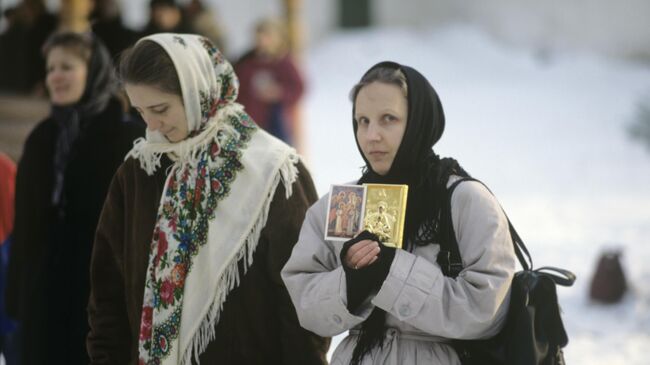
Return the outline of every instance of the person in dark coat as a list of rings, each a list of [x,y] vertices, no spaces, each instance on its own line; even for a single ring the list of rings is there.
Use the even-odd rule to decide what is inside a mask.
[[[24,50],[27,38],[29,27],[21,13],[24,13],[20,7],[14,7],[4,10],[4,16],[6,26],[5,30],[0,34],[0,66],[0,92],[15,93],[27,93],[30,89],[30,85],[28,84],[27,71],[28,58]]]
[[[237,365],[257,364],[314,365],[325,364],[329,341],[301,327],[280,273],[293,248],[306,210],[316,200],[316,192],[310,175],[295,150],[258,127],[236,101],[238,92],[237,78],[230,64],[206,36],[167,33],[143,37],[120,62],[120,73],[131,103],[147,123],[146,139],[139,140],[115,175],[98,226],[91,265],[90,332],[87,340],[91,364],[150,364],[173,365],[190,363]]]
[[[177,0],[150,0],[150,14],[148,23],[141,33],[142,36],[165,32],[176,33],[191,33],[192,30],[185,17],[182,9],[176,1]]]
[[[52,104],[51,114],[34,128],[28,137],[18,167],[16,185],[14,238],[9,267],[6,300],[8,314],[18,320],[21,326],[22,364],[88,364],[88,359],[85,347],[85,339],[88,329],[86,309],[89,295],[89,266],[94,234],[101,209],[112,177],[136,138],[144,133],[142,126],[125,122],[122,104],[114,96],[117,84],[109,54],[101,42],[92,36],[73,33],[60,33],[50,37],[43,48],[47,63],[46,83]]]
[[[0,90],[15,93],[42,95],[44,92],[42,83],[45,76],[45,61],[41,53],[41,48],[46,39],[55,29],[58,21],[56,16],[48,12],[43,0],[24,0],[19,4],[5,11],[7,22],[7,29],[0,36],[0,78]]]
[[[92,30],[104,43],[109,51],[113,60],[117,60],[120,53],[134,44],[138,37],[137,32],[125,26],[121,17],[119,4],[117,0],[95,0],[95,7],[91,15],[92,23]]]

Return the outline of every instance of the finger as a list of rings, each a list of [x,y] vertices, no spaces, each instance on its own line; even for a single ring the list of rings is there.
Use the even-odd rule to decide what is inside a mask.
[[[378,245],[376,242],[372,242],[372,243],[367,245],[360,249],[350,257],[350,260],[353,264],[360,265],[360,260],[365,257],[369,254],[377,249],[378,249]]]
[[[365,267],[371,264],[378,257],[380,250],[379,246],[371,250],[368,254],[363,257],[357,262],[355,264],[359,267]]]
[[[348,249],[348,253],[351,253],[351,255],[354,255],[356,252],[365,247],[372,244],[375,241],[367,240],[363,240],[354,244]]]
[[[351,264],[350,267],[354,267],[355,266],[360,267],[364,267],[368,265],[371,260],[379,254],[380,250],[378,246],[374,247],[371,247],[369,251],[364,254],[364,255],[359,257],[355,257],[351,260]]]
[[[352,267],[354,262],[358,261],[358,259],[364,255],[364,250],[367,250],[367,247],[372,247],[373,241],[365,240],[354,244],[350,247],[346,253],[345,261],[348,266]],[[360,251],[362,256],[357,256]],[[352,259],[355,257],[356,255],[356,259]]]

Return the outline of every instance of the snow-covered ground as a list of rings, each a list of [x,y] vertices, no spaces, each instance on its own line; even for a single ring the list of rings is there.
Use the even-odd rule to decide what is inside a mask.
[[[305,58],[310,90],[303,107],[308,146],[308,161],[320,194],[324,194],[331,183],[341,183],[357,179],[362,162],[352,136],[349,90],[367,68],[381,60],[393,60],[415,67],[429,79],[440,95],[447,117],[446,131],[435,149],[440,155],[456,157],[470,173],[487,183],[499,198],[532,253],[536,266],[550,265],[571,269],[579,278],[572,288],[559,287],[559,296],[570,341],[565,351],[567,362],[572,365],[635,365],[648,364],[647,349],[650,345],[650,215],[650,156],[643,147],[627,137],[626,128],[634,116],[636,105],[643,96],[650,97],[650,67],[603,58],[592,54],[566,53],[556,54],[541,50],[508,47],[469,27],[456,26],[437,31],[393,29],[336,34],[309,49]],[[599,254],[605,247],[620,247],[631,288],[623,303],[612,306],[596,305],[588,300],[589,283]],[[332,350],[342,337],[338,335],[333,342]]]

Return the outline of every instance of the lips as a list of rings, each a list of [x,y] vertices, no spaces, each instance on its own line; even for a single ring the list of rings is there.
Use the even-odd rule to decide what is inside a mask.
[[[388,154],[384,151],[370,151],[369,154],[370,156],[378,158],[382,157]]]
[[[54,92],[58,93],[62,93],[67,92],[69,88],[66,86],[55,86],[53,89]]]

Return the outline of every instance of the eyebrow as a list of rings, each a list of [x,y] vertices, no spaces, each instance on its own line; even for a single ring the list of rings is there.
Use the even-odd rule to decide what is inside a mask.
[[[381,114],[396,114],[400,113],[396,110],[391,108],[385,108],[381,110],[378,112]],[[354,117],[364,116],[368,113],[356,113],[355,111]]]

